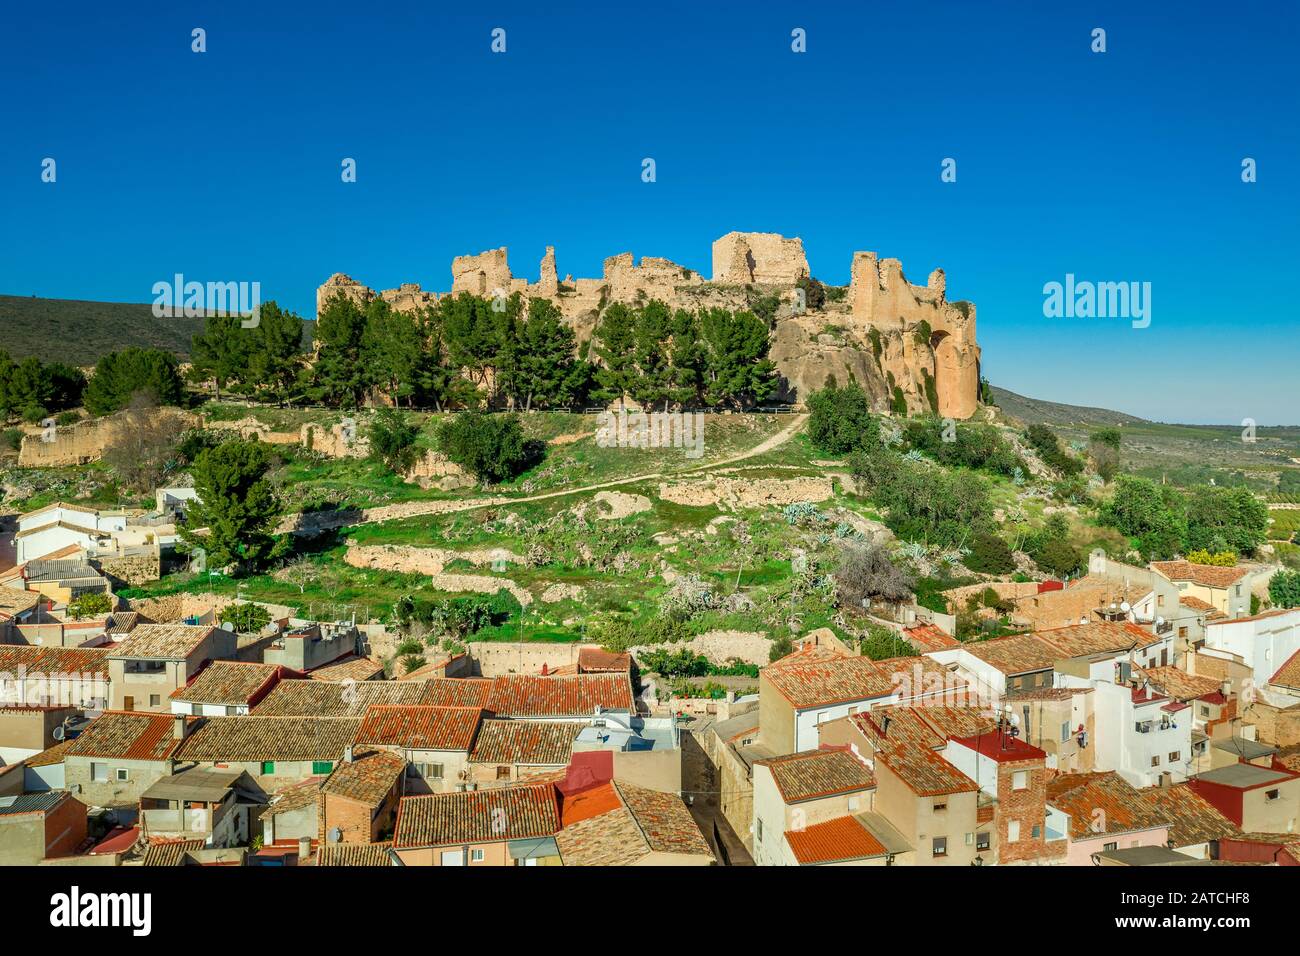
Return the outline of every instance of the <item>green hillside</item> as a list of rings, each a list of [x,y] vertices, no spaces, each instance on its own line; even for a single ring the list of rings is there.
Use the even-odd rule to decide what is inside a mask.
[[[188,356],[192,336],[203,328],[203,318],[155,318],[150,304],[100,302],[0,295],[0,346],[16,359],[34,355],[46,361],[57,360],[80,366],[93,365],[103,354],[129,346],[161,348],[181,356]]]

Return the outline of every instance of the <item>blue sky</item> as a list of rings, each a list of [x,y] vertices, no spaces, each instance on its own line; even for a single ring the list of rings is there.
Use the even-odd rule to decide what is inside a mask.
[[[733,228],[802,236],[814,276],[843,284],[854,249],[898,258],[916,284],[938,265],[947,271],[949,296],[976,302],[985,373],[994,383],[1037,398],[1110,407],[1166,421],[1300,423],[1297,365],[1297,89],[1293,73],[1300,15],[1287,3],[823,3],[487,4],[466,14],[431,3],[226,3],[134,3],[118,14],[102,4],[6,4],[0,44],[0,293],[150,302],[152,284],[180,272],[195,280],[261,281],[263,294],[311,316],[316,285],[338,270],[378,289],[413,280],[435,291],[449,288],[451,257],[506,244],[514,273],[534,279],[546,244],[555,244],[560,275],[598,276],[603,258],[622,251],[669,258],[709,274],[711,241]],[[1152,325],[1140,330],[1124,319],[1045,319],[1042,286],[1069,273],[1081,280],[1151,282]],[[1241,183],[1242,158],[1258,161],[1258,183]],[[1090,52],[1092,28],[1107,29],[1107,53]],[[490,53],[492,28],[506,29],[507,53]],[[357,159],[357,183],[340,181],[342,158]],[[207,53],[191,53],[192,28],[207,30]],[[790,52],[793,28],[807,30],[807,53]],[[640,181],[642,158],[656,159],[657,183]],[[957,159],[957,182],[940,182],[943,158]],[[57,160],[57,183],[40,182],[44,157]]]

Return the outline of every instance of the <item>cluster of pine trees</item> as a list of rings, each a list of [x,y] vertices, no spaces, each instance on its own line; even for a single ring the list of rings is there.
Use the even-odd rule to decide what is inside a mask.
[[[400,407],[448,408],[558,408],[616,400],[626,395],[649,407],[752,406],[770,397],[777,383],[773,364],[768,358],[768,325],[751,313],[714,309],[672,311],[656,300],[636,307],[615,303],[603,310],[592,340],[579,357],[575,334],[553,302],[514,295],[501,302],[464,293],[421,310],[400,313],[379,298],[362,307],[341,294],[326,303],[317,319],[313,357],[304,356],[299,346],[302,319],[270,302],[262,304],[259,325],[246,329],[238,316],[209,318],[205,332],[195,337],[192,351],[194,377],[215,382],[217,396],[226,391],[272,401],[309,401],[342,408],[357,408],[376,395]]]

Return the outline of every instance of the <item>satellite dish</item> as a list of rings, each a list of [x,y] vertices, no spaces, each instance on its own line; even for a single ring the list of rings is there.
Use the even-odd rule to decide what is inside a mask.
[[[1009,721],[1013,727],[1018,727],[1020,723],[1020,716],[1012,712],[1009,717]]]
[[[331,843],[340,843],[342,838],[342,833],[340,828],[336,826],[336,827],[330,829],[328,833],[328,838]]]
[[[1131,606],[1128,601],[1123,601],[1120,606],[1121,610],[1126,613],[1131,610]]]
[[[1163,625],[1165,623],[1165,619],[1161,616],[1157,616],[1156,621],[1157,626]]]
[[[51,733],[52,738],[57,741],[63,741],[65,738],[66,732],[63,726],[56,726]]]

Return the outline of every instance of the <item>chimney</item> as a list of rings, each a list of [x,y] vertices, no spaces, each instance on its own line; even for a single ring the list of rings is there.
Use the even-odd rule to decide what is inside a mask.
[[[311,856],[311,841],[310,837],[299,837],[298,846],[299,863]]]
[[[353,745],[349,744],[345,749],[344,754],[344,763],[352,763],[354,760],[354,750]]]
[[[183,714],[175,714],[173,721],[173,730],[172,735],[173,739],[180,741],[185,739],[188,731],[188,727],[187,716]]]

